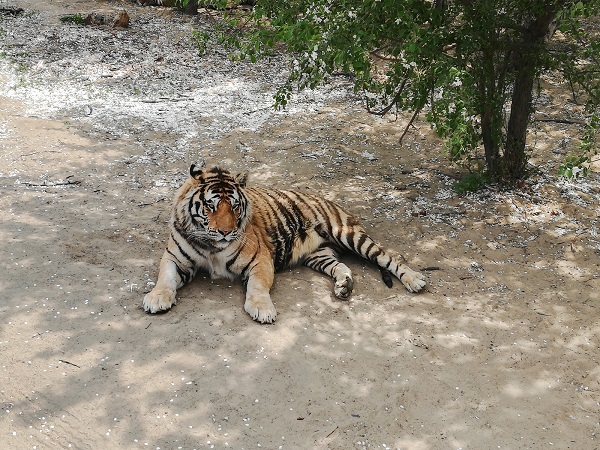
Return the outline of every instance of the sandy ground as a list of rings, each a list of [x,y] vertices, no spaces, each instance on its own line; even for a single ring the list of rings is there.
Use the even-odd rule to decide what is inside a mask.
[[[0,16],[0,257],[2,272],[0,276],[0,448],[247,449],[598,449],[600,427],[599,270],[598,202],[600,195],[598,171],[581,183],[568,184],[554,178],[555,167],[575,140],[575,127],[542,122],[532,136],[540,174],[513,193],[490,189],[460,198],[450,188],[456,177],[427,126],[419,122],[400,147],[397,137],[406,119],[369,117],[341,79],[319,90],[298,95],[285,113],[268,108],[285,64],[282,59],[256,65],[233,63],[217,48],[200,57],[191,42],[191,28],[204,27],[202,18],[189,19],[160,8],[142,8],[123,1],[133,21],[127,30],[61,24],[60,15],[120,4],[62,1],[0,1],[0,7],[21,6],[26,12],[15,18]],[[429,286],[421,295],[408,294],[399,284],[386,289],[375,268],[350,258],[355,277],[355,293],[347,303],[333,298],[331,280],[304,267],[278,274],[272,294],[279,314],[275,325],[258,325],[244,313],[241,283],[199,278],[179,292],[179,303],[165,315],[147,315],[141,308],[142,298],[155,281],[167,231],[170,198],[187,173],[189,163],[200,160],[252,171],[252,184],[319,191],[357,213],[375,238],[403,253],[413,268],[426,270]],[[573,117],[578,111],[551,92],[541,105],[554,117]]]

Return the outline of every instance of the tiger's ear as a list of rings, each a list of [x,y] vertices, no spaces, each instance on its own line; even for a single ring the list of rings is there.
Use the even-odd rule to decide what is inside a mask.
[[[234,177],[235,182],[239,184],[241,188],[245,187],[249,176],[249,172],[247,171],[243,171],[243,172],[236,174]]]
[[[206,163],[202,162],[198,164],[193,163],[190,167],[190,176],[198,181],[203,171],[202,170],[205,164]]]

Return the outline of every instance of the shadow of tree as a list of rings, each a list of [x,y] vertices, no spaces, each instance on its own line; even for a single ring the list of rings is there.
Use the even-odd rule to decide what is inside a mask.
[[[557,444],[578,449],[591,437],[582,431],[596,427],[597,394],[586,381],[597,383],[599,373],[596,365],[598,326],[577,326],[582,320],[580,309],[598,296],[579,300],[568,295],[569,281],[553,292],[519,279],[504,280],[501,273],[484,278],[472,266],[468,254],[444,259],[439,271],[430,272],[428,291],[417,296],[383,286],[374,269],[353,258],[348,261],[357,279],[356,293],[348,303],[332,299],[330,280],[303,267],[279,274],[272,293],[281,316],[273,327],[254,324],[242,310],[243,289],[239,283],[200,277],[181,291],[179,304],[166,314],[148,316],[139,308],[144,277],[154,272],[161,249],[157,239],[147,237],[165,225],[151,220],[157,213],[153,208],[134,206],[135,215],[108,192],[91,201],[84,185],[52,192],[17,188],[3,197],[18,200],[19,211],[0,225],[14,267],[1,286],[5,302],[3,341],[9,351],[4,365],[5,377],[12,380],[3,400],[14,429],[30,430],[30,444],[84,448],[113,445],[123,448],[240,448],[365,447],[426,448],[506,446],[524,448]],[[424,238],[421,265],[434,260],[448,245],[445,235]],[[74,226],[55,225],[57,217],[78,217],[85,198],[97,207],[87,209]],[[60,211],[39,211],[40,196],[53,199]],[[142,191],[129,191],[127,203],[140,204]],[[546,429],[536,438],[527,432],[532,426]],[[543,267],[536,276],[542,285],[548,280]],[[156,245],[154,265],[148,257],[150,247]],[[516,262],[517,267],[536,268],[529,262]],[[502,290],[488,289],[502,282],[508,283]]]

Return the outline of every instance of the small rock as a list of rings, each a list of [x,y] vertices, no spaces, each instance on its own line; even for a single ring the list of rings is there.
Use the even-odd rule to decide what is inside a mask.
[[[471,268],[474,270],[472,271],[480,272],[484,270],[484,268],[477,262],[473,261],[472,263],[471,261]]]
[[[496,250],[500,248],[501,246],[501,245],[494,241],[491,241],[486,244],[488,248],[493,249],[491,250]]]
[[[130,19],[128,13],[124,10],[113,12],[93,12],[89,14],[84,18],[83,22],[85,25],[89,25],[104,26],[102,25],[110,26],[114,28],[124,28],[128,27]]]

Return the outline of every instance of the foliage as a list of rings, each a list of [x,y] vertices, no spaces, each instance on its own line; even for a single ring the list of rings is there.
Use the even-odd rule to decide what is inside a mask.
[[[597,136],[600,126],[600,116],[593,114],[588,124],[586,124],[579,150],[577,154],[568,156],[566,160],[559,168],[558,172],[560,176],[571,180],[587,176],[589,172],[593,156],[598,156]]]
[[[468,192],[473,192],[477,191],[486,185],[490,181],[488,176],[484,173],[480,172],[471,172],[466,174],[458,181],[453,185],[453,189],[457,194],[462,195],[466,194]]]
[[[60,21],[63,23],[68,24],[84,25],[84,18],[80,15],[82,14],[75,14],[73,15],[68,15],[60,17]]]
[[[217,9],[222,10],[226,8],[228,4],[228,0],[198,0],[198,6]],[[185,9],[192,0],[176,0],[175,4],[177,8]]]
[[[206,54],[208,43],[210,42],[211,36],[209,32],[203,31],[194,30],[192,34],[192,38],[197,47],[199,52],[199,56],[202,56]]]
[[[512,181],[527,174],[526,132],[533,109],[533,90],[535,79],[549,70],[562,74],[578,97],[589,104],[591,111],[600,103],[600,38],[585,30],[586,19],[600,12],[600,0],[574,1],[509,0],[447,1],[399,0],[297,0],[286,2],[259,0],[249,18],[232,17],[227,41],[236,46],[239,56],[253,61],[266,54],[278,43],[284,43],[293,56],[287,81],[276,93],[276,106],[285,107],[296,89],[314,88],[334,75],[345,74],[353,79],[355,92],[364,93],[366,106],[370,112],[382,115],[390,111],[422,112],[440,137],[445,140],[447,152],[452,161],[472,169],[483,147],[486,170],[493,179]],[[554,34],[556,22],[560,25],[560,33]]]

